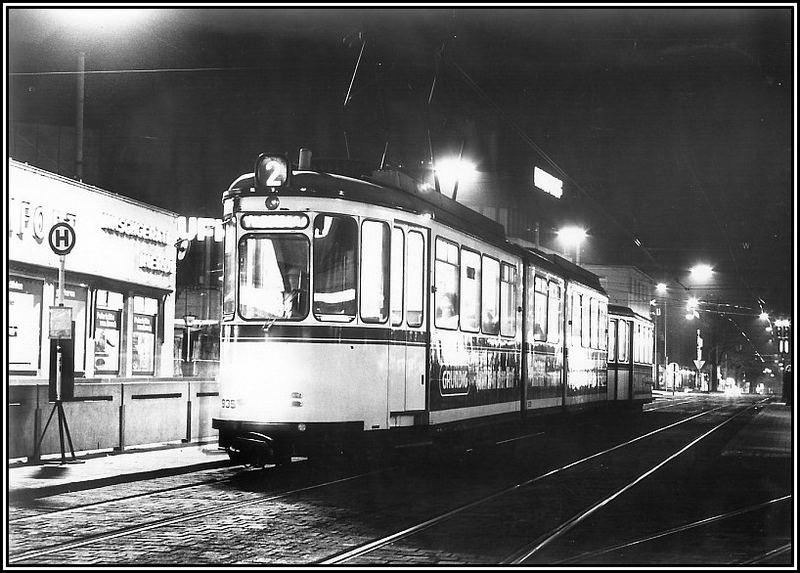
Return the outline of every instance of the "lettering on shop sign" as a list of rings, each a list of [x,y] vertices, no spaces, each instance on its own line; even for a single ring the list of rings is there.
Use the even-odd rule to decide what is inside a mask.
[[[26,234],[31,236],[39,243],[43,242],[53,224],[60,222],[69,223],[72,227],[76,227],[77,215],[56,209],[48,209],[42,205],[35,205],[28,201],[11,197],[9,204],[9,233],[23,239]]]
[[[139,253],[138,258],[138,267],[145,271],[166,275],[171,275],[172,273],[173,263],[169,258],[155,255],[148,253]]]
[[[111,214],[105,213],[106,221],[100,226],[104,231],[120,235],[127,237],[134,238],[164,246],[168,245],[169,242],[168,233],[153,226],[130,220],[120,218]]]

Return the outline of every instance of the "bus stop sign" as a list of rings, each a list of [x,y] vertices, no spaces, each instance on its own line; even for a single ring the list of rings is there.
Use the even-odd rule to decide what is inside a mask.
[[[75,232],[71,225],[63,221],[57,223],[50,228],[48,238],[51,249],[58,255],[67,255],[73,248],[76,241],[76,237]]]

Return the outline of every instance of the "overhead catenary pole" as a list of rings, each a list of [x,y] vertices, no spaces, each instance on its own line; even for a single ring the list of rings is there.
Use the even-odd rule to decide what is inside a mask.
[[[76,102],[76,177],[79,181],[83,181],[83,150],[84,128],[84,111],[85,89],[85,52],[79,52],[78,57],[78,70],[77,79]]]

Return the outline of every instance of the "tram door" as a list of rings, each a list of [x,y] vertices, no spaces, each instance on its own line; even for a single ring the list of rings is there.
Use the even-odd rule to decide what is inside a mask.
[[[397,222],[393,228],[392,239],[391,305],[392,339],[389,355],[389,409],[391,413],[410,412],[424,410],[426,405],[426,351],[427,341],[425,308],[427,281],[427,253],[428,233],[427,229]]]

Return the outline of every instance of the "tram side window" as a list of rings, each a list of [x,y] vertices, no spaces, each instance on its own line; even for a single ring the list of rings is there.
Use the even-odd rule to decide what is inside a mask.
[[[516,311],[517,307],[516,294],[517,270],[512,264],[502,263],[501,268],[501,335],[506,336],[514,336],[516,333]]]
[[[407,253],[406,320],[407,325],[411,327],[419,327],[423,324],[425,295],[425,244],[423,235],[415,231],[409,231],[407,239]]]
[[[588,348],[590,345],[590,330],[591,326],[590,317],[590,300],[588,296],[582,296],[581,315],[581,346]]]
[[[434,298],[435,312],[435,326],[450,329],[457,329],[459,320],[459,259],[459,250],[457,245],[438,237],[436,241],[435,280],[435,294]]]
[[[223,266],[223,315],[233,315],[235,311],[235,264],[236,236],[236,219],[231,217],[224,223],[224,243]]]
[[[469,332],[478,332],[480,327],[481,305],[481,262],[479,254],[463,247],[461,252],[460,303],[460,318],[461,330]]]
[[[599,317],[598,300],[593,297],[590,301],[590,344],[591,348],[599,348]]]
[[[405,241],[403,230],[395,226],[392,230],[391,275],[391,311],[392,325],[397,326],[402,323],[403,315],[403,293],[405,262],[404,258],[405,252]]]
[[[308,314],[308,287],[309,245],[306,236],[294,234],[269,235],[261,234],[248,234],[240,240],[239,261],[239,314],[246,319],[279,319],[300,320]]]
[[[599,341],[601,350],[607,350],[610,335],[607,331],[608,325],[609,325],[607,309],[607,303],[603,301],[599,301]]]
[[[390,238],[389,225],[382,222],[368,220],[363,222],[362,227],[361,256],[361,317],[364,322],[381,323],[387,321],[389,309],[389,260]]]
[[[625,321],[618,321],[618,362],[629,362],[629,323]]]
[[[537,276],[534,280],[534,312],[533,339],[536,341],[543,341],[547,339],[547,281],[542,277]]]
[[[581,336],[581,312],[582,296],[578,293],[572,293],[571,323],[571,345],[576,347],[580,346]]]
[[[617,357],[616,355],[617,341],[617,321],[613,319],[609,321],[608,330],[608,338],[607,342],[608,346],[608,361],[611,362],[616,361]]]
[[[498,335],[500,328],[499,304],[500,286],[500,265],[499,261],[487,256],[483,256],[482,295],[482,330],[485,334]]]
[[[548,308],[548,320],[547,341],[553,343],[559,343],[561,340],[562,320],[560,319],[562,311],[561,288],[556,282],[550,280],[549,285]]]
[[[358,233],[356,221],[350,217],[324,214],[315,216],[313,241],[314,253],[314,299],[313,308],[314,316],[320,320],[349,321],[356,317],[356,303],[357,261],[356,256]]]

